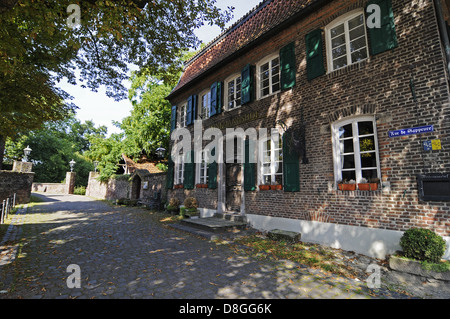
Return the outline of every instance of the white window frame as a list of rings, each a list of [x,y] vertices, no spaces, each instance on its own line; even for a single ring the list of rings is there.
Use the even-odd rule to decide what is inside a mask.
[[[378,178],[380,178],[380,164],[378,143],[377,134],[376,121],[375,116],[359,116],[343,120],[333,123],[331,128],[332,132],[333,152],[333,156],[335,180],[336,183],[342,179],[342,173],[345,169],[342,168],[342,157],[346,154],[352,154],[350,153],[341,153],[340,143],[339,128],[352,123],[353,155],[354,153],[356,183],[361,182],[362,176],[362,170],[375,170],[376,168]],[[376,153],[376,167],[371,167],[361,168],[361,154],[359,141],[361,137],[373,136],[374,136],[374,151],[367,151]],[[372,121],[373,125],[373,134],[359,135],[358,128],[358,122],[364,122],[366,121]],[[347,169],[350,171],[354,169]]]
[[[354,10],[339,17],[333,21],[325,27],[326,41],[327,59],[328,73],[332,72],[339,69],[344,68],[349,66],[363,61],[369,58],[369,50],[367,33],[366,26],[366,20],[363,8]],[[350,38],[348,25],[348,21],[362,14],[363,16],[363,21],[365,41],[366,58],[355,62],[351,62],[351,54],[350,43],[349,38]],[[345,43],[346,47],[347,65],[340,68],[334,69],[333,64],[332,47],[331,30],[342,24],[344,24]]]
[[[241,74],[234,74],[234,75],[227,78],[224,82],[224,101],[225,109],[228,111],[236,109],[242,106],[242,102],[238,105],[236,105],[236,96],[238,92],[239,94],[239,100],[241,101],[242,96],[241,95],[241,85],[242,83]],[[232,82],[233,80],[234,91],[232,104],[233,102],[233,106],[231,109],[230,106],[229,83]],[[240,80],[239,85],[239,90],[236,89],[236,80],[238,79]]]
[[[275,53],[268,56],[258,62],[256,66],[256,85],[257,99],[261,99],[277,93],[281,91],[281,71],[280,58],[279,53]],[[261,74],[261,66],[262,66],[267,63],[269,63],[269,93],[265,95],[262,95]],[[279,89],[274,91],[273,88],[274,83],[273,82],[273,76],[272,72],[273,70],[271,66],[272,61],[277,58],[278,58],[278,77]]]
[[[276,135],[272,135],[260,140],[258,151],[259,155],[258,180],[259,185],[271,185],[276,184],[276,177],[277,175],[281,176],[281,185],[285,184],[284,183],[283,168],[283,159],[279,160],[279,156],[283,157],[282,156],[282,138],[281,134]],[[268,141],[270,141],[271,148],[270,151],[270,161],[266,161],[267,156],[266,155],[267,150],[266,146]],[[265,174],[264,173],[264,164],[268,164],[266,163],[270,163],[270,174]],[[263,177],[267,175],[270,175],[270,183],[266,184]],[[281,165],[281,172],[277,174],[277,170]],[[278,141],[276,141],[276,136],[280,137]]]
[[[179,109],[178,120],[178,126],[179,128],[183,128],[186,127],[186,123],[187,109],[187,103],[185,103],[181,105]]]
[[[201,120],[205,120],[209,118],[210,116],[210,108],[211,98],[211,94],[210,90],[205,90],[201,92],[200,97],[200,101],[198,104],[198,113],[199,117]],[[207,97],[206,104],[206,106],[204,105],[205,101],[204,97]]]
[[[208,184],[209,178],[208,174],[209,172],[208,164],[205,157],[207,150],[203,150],[201,153],[201,163],[197,163],[196,174],[196,184]]]
[[[174,185],[178,185],[183,184],[184,180],[184,156],[183,152],[180,152],[177,156],[174,165],[175,169],[174,170]]]

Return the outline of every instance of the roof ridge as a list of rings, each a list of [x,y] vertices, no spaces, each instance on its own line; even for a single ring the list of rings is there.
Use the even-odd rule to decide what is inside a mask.
[[[183,65],[187,66],[195,60],[206,52],[217,43],[235,30],[243,24],[269,4],[271,2],[275,0],[263,0],[248,12],[229,27],[212,40],[201,50],[187,61]]]

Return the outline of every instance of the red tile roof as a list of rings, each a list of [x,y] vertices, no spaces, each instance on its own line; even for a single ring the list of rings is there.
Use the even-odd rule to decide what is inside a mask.
[[[262,2],[219,36],[208,45],[199,53],[186,63],[184,71],[177,85],[172,92],[169,97],[202,74],[216,65],[220,62],[236,53],[263,35],[301,12],[306,8],[319,1],[317,0],[267,0]]]

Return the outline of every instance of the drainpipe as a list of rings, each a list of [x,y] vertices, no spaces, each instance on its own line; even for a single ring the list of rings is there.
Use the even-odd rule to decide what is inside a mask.
[[[447,69],[450,76],[450,43],[446,25],[445,23],[444,16],[442,10],[441,0],[434,0],[436,11],[439,29],[444,46],[446,58],[447,65]]]

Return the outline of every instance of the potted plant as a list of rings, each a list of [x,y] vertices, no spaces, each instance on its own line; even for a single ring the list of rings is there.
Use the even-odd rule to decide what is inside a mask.
[[[195,197],[187,197],[184,202],[184,217],[188,217],[199,216],[198,207],[198,203]]]
[[[169,204],[167,206],[167,211],[173,214],[177,214],[179,211],[180,201],[176,198],[172,198],[169,200]]]
[[[338,181],[338,186],[340,190],[345,191],[352,191],[356,190],[356,184],[355,180],[351,179],[352,180],[346,181],[348,180]]]
[[[367,179],[366,178],[362,178],[358,184],[358,189],[361,190],[366,191],[370,190],[370,185]]]
[[[262,191],[263,190],[269,190],[270,189],[270,185],[259,185],[259,189]]]
[[[378,185],[380,181],[379,178],[372,178],[369,180],[370,188],[373,192],[374,191],[378,189]]]

